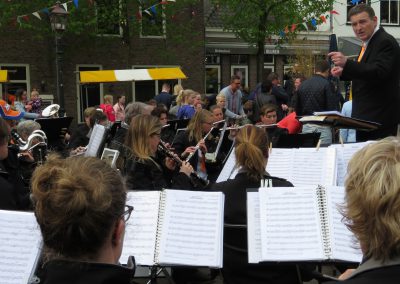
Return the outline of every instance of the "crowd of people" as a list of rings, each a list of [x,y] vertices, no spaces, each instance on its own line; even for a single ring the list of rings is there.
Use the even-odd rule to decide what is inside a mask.
[[[307,79],[298,73],[287,81],[284,88],[276,74],[272,73],[247,96],[242,93],[240,76],[233,75],[229,84],[213,97],[208,97],[179,85],[171,86],[167,83],[163,84],[161,93],[149,102],[126,102],[125,96],[119,96],[105,95],[103,104],[87,108],[84,112],[84,122],[73,130],[70,135],[61,135],[64,150],[51,151],[44,162],[38,163],[30,151],[22,151],[33,132],[40,130],[40,124],[32,120],[39,117],[42,109],[40,96],[37,90],[32,90],[29,100],[25,90],[18,90],[10,104],[0,99],[0,209],[34,211],[42,234],[44,246],[41,264],[36,273],[43,283],[131,283],[134,272],[131,262],[126,266],[119,265],[126,223],[134,209],[126,204],[127,191],[172,189],[222,191],[225,195],[225,221],[222,277],[226,283],[300,283],[313,277],[314,266],[301,263],[271,263],[249,264],[247,256],[246,203],[246,189],[258,188],[263,180],[268,179],[273,187],[291,187],[293,183],[280,177],[271,176],[266,170],[270,148],[279,145],[279,140],[283,135],[320,132],[322,145],[332,144],[334,134],[329,127],[316,124],[300,124],[296,116],[312,115],[315,111],[340,111],[340,96],[329,81],[330,74],[353,80],[352,93],[353,98],[352,115],[358,118],[380,122],[381,128],[366,134],[358,131],[351,142],[372,139],[379,141],[368,145],[354,155],[349,164],[345,186],[346,200],[341,209],[345,223],[359,241],[363,259],[357,270],[348,270],[340,278],[346,283],[397,283],[400,275],[400,215],[400,139],[394,137],[394,125],[398,125],[397,112],[392,106],[398,100],[400,48],[393,45],[392,37],[377,27],[374,11],[363,3],[354,7],[349,13],[354,32],[368,46],[357,62],[350,62],[341,52],[333,52],[328,55],[335,65],[332,69],[327,59],[316,62],[314,75]],[[96,123],[106,126],[119,125],[106,145],[121,152],[116,170],[102,160],[78,155],[84,152]],[[172,268],[172,275],[176,283],[209,281],[219,273],[213,270],[208,277],[199,277],[197,268]],[[239,173],[233,179],[216,183],[226,157],[233,148]],[[376,77],[390,81],[396,75],[396,86],[391,82],[384,86],[385,95],[393,100],[371,97],[383,93],[376,89]],[[170,128],[172,121],[184,121],[188,124],[182,129]],[[232,129],[225,132],[227,122]]]

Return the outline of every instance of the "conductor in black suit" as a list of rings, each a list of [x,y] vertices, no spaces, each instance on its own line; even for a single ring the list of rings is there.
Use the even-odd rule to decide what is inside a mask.
[[[358,57],[357,61],[348,60],[341,52],[332,52],[328,54],[331,58],[335,66],[331,71],[332,75],[340,77],[343,80],[352,80],[352,88],[353,104],[352,117],[377,122],[383,125],[377,130],[369,132],[357,131],[356,140],[361,141],[380,139],[397,133],[397,125],[400,121],[398,113],[400,102],[399,96],[400,60],[400,48],[395,38],[389,34],[382,28],[378,28],[377,18],[372,8],[364,4],[360,4],[352,8],[349,12],[349,18],[354,32],[357,37],[362,40],[362,48]]]

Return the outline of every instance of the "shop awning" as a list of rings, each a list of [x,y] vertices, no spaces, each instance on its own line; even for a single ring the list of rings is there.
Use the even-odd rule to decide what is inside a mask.
[[[0,70],[0,83],[5,82],[9,81],[8,80],[8,71],[6,70]]]
[[[135,81],[158,80],[181,79],[186,79],[186,76],[179,67],[174,68],[164,68],[142,69],[113,70],[89,71],[80,71],[80,83],[101,83],[125,81]]]

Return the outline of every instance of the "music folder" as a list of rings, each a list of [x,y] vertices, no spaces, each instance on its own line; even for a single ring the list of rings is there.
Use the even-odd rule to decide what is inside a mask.
[[[261,188],[257,191],[248,190],[247,194],[248,236],[248,251],[249,263],[258,263],[264,261],[282,262],[305,261],[337,261],[360,262],[362,258],[362,253],[355,237],[342,221],[342,216],[339,210],[345,200],[344,187],[329,186],[325,187],[311,185],[300,187],[277,187]]]
[[[21,284],[34,283],[33,278],[41,251],[42,243],[42,239],[40,231],[33,212],[24,212],[0,210],[0,268],[0,275],[1,283],[14,284]]]
[[[223,192],[214,192],[179,190],[171,190],[167,189],[160,191],[129,191],[127,204],[134,206],[134,216],[129,219],[126,229],[123,251],[120,262],[125,264],[129,255],[134,255],[137,265],[148,266],[158,265],[165,266],[185,266],[222,267],[224,200]]]
[[[56,141],[59,141],[63,129],[68,129],[73,119],[73,117],[59,117],[55,118],[39,118],[34,121],[38,122],[41,126],[41,130],[43,130],[46,134],[46,136],[50,144]]]

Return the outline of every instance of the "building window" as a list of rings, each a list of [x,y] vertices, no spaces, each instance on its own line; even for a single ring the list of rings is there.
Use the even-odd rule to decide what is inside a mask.
[[[133,97],[133,101],[142,102],[146,102],[152,99],[161,92],[162,87],[163,83],[169,83],[171,90],[171,94],[173,91],[173,87],[177,84],[181,84],[181,79],[174,79],[172,80],[160,80],[140,81],[136,81],[132,83]],[[144,69],[159,68],[176,67],[180,66],[168,66],[162,65],[164,66],[133,66],[132,69]]]
[[[234,65],[234,64],[236,65],[240,64],[241,65],[248,65],[248,55],[231,55],[230,58],[231,64]]]
[[[139,12],[141,16],[141,37],[162,38],[166,38],[166,18],[164,8],[165,10],[165,6],[163,1],[156,1],[156,3],[149,7],[145,7],[141,6],[139,8]]]
[[[359,4],[367,4],[370,2],[366,0],[358,0],[358,3],[354,4],[353,5],[354,1],[350,0],[347,0],[347,15],[346,13],[347,24],[351,24],[350,23],[348,15],[350,9],[355,6]]]
[[[216,54],[207,54],[206,57],[206,64],[210,65],[213,64],[219,65],[220,63],[220,55]]]
[[[240,77],[241,79],[241,84],[242,88],[247,87],[248,87],[248,66],[246,65],[231,65],[231,76],[236,75]]]
[[[399,17],[399,10],[400,2],[397,0],[388,0],[386,1],[381,1],[380,4],[380,20],[382,25],[398,25],[400,24]]]
[[[206,65],[205,69],[206,73],[205,78],[205,86],[206,94],[218,94],[220,89],[221,89],[221,70],[219,65]]]
[[[98,34],[103,35],[122,36],[122,28],[120,24],[121,20],[121,15],[122,5],[121,0],[95,0],[96,9],[97,23]]]
[[[0,89],[0,98],[12,101],[15,99],[15,94],[16,90],[21,88],[27,91],[29,95],[31,85],[30,87],[29,64],[0,64],[0,70],[8,70],[8,82],[0,84],[1,88]]]

